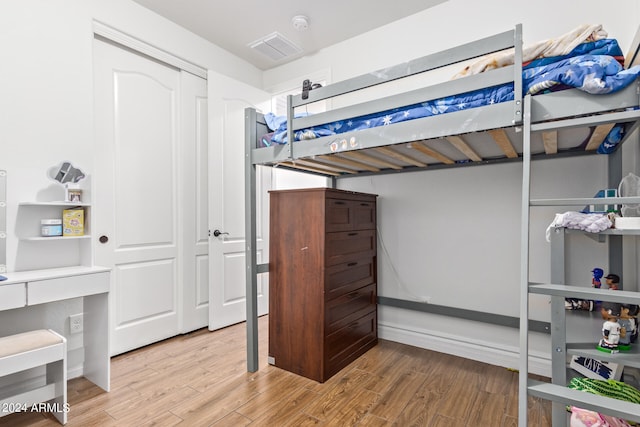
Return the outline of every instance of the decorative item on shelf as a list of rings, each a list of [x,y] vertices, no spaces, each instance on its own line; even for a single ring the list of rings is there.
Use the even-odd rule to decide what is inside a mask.
[[[582,212],[585,213],[600,213],[619,212],[619,205],[599,204],[592,204],[585,207]],[[617,189],[604,189],[597,192],[594,198],[613,198],[618,196],[618,192]]]
[[[65,161],[58,166],[49,169],[49,177],[60,184],[64,186],[65,192],[65,202],[82,202],[82,191],[79,182],[86,177],[83,171],[75,167],[70,162]]]
[[[621,379],[624,367],[622,364],[599,360],[583,356],[573,355],[569,367],[588,378],[604,380],[608,380],[610,379],[617,380]]]
[[[586,300],[575,298],[565,298],[565,308],[568,310],[579,310],[592,311],[596,310],[601,301]],[[601,279],[604,275],[604,271],[600,268],[595,267],[592,271],[592,287],[597,288],[601,288]]]
[[[612,290],[619,290],[620,288],[620,279],[619,275],[610,273],[605,277],[608,288]]]
[[[63,232],[62,231],[62,219],[41,219],[41,236],[46,237],[62,236]]]
[[[69,202],[76,202],[80,203],[82,200],[82,189],[78,188],[72,188],[72,184],[67,184],[66,188],[65,186],[66,192],[65,199]]]
[[[624,331],[619,340],[619,349],[622,351],[631,351],[632,343],[636,341],[638,332],[637,321],[638,305],[630,304],[622,304],[620,317],[618,321]]]
[[[597,346],[597,349],[604,352],[613,353],[618,353],[620,337],[624,332],[618,320],[621,313],[621,304],[610,302],[603,302],[602,305],[601,312],[602,316],[605,321],[602,327],[602,337]]]
[[[625,177],[623,177],[618,187],[618,193],[620,197],[636,197],[640,196],[640,177],[632,173],[628,173]],[[622,204],[621,209],[620,209],[622,217],[640,217],[640,204]]]
[[[62,220],[63,224],[63,236],[84,236],[84,209],[80,208],[75,208],[73,209],[67,209],[63,210],[63,216]]]

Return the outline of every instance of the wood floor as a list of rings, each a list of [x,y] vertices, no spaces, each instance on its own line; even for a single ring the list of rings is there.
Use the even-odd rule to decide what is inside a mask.
[[[518,374],[507,369],[383,340],[378,345],[322,385],[266,364],[268,317],[259,320],[260,369],[255,373],[246,372],[244,323],[213,332],[204,329],[114,357],[111,366],[111,392],[105,392],[83,378],[71,379],[68,388],[70,408],[67,426],[232,426],[369,426],[506,427],[517,426]],[[0,418],[0,426],[53,426],[60,425],[47,413],[17,413]],[[534,427],[550,427],[550,403],[529,398],[529,426]]]

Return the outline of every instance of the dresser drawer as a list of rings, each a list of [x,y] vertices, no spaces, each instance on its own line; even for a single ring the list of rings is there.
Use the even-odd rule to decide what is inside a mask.
[[[369,257],[355,260],[329,267],[325,270],[325,300],[330,300],[375,282],[376,281],[375,270],[376,269],[375,258]]]
[[[15,283],[8,285],[0,285],[0,310],[4,310],[22,307],[26,305],[26,283]]]
[[[329,334],[341,328],[376,309],[376,284],[371,284],[338,297],[327,303],[326,310],[326,329]]]
[[[376,234],[375,230],[363,230],[358,231],[327,233],[325,237],[325,265],[329,266],[347,262],[356,259],[366,257],[373,257],[376,252]]]
[[[346,326],[328,335],[326,339],[326,345],[327,363],[326,368],[330,375],[345,366],[374,345],[377,341],[377,313],[374,311],[350,323]]]
[[[87,274],[33,281],[28,283],[28,287],[29,305],[37,304],[94,294],[109,292],[110,282],[110,276],[109,272],[102,272],[98,273]]]
[[[326,232],[357,230],[371,229],[375,229],[376,217],[376,204],[374,200],[369,201],[365,200],[356,200],[326,199]]]

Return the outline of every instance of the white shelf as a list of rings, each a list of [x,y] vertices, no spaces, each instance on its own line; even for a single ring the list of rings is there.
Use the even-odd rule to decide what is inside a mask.
[[[570,389],[566,387],[558,385],[530,380],[528,388],[530,394],[548,400],[582,408],[588,408],[594,411],[633,421],[640,422],[640,410],[638,404],[597,395],[586,392]]]
[[[529,283],[529,293],[576,298],[590,300],[595,300],[640,305],[640,293],[621,290],[614,290],[564,285]]]
[[[626,366],[640,368],[640,351],[636,344],[632,344],[631,350],[627,351],[621,351],[613,354],[601,351],[596,349],[596,344],[592,342],[593,343],[575,343],[567,344],[567,354],[572,355],[582,356],[597,360],[620,364]]]
[[[58,240],[56,241],[65,240],[90,239],[91,235],[86,234],[88,235],[76,236],[64,236],[36,237],[30,237],[20,238],[20,240],[25,241],[53,241]]]
[[[78,202],[56,201],[50,201],[48,202],[19,202],[19,206],[49,206],[58,207],[56,206],[65,207],[90,207],[91,205],[90,203],[82,202]]]
[[[56,201],[23,201],[18,203],[19,209],[15,233],[20,242],[29,242],[30,248],[44,256],[49,251],[54,251],[47,260],[45,265],[53,267],[57,265],[91,265],[93,255],[91,225],[91,204],[87,202],[70,202],[60,200]],[[42,219],[62,219],[65,210],[72,210],[74,209],[83,212],[84,219],[83,230],[83,235],[73,236],[74,235],[45,236],[41,234],[42,227],[41,223]],[[39,264],[35,261],[31,264],[27,263],[28,267],[37,268]],[[67,257],[62,257],[61,253],[66,253]],[[61,223],[60,227],[62,232],[63,225]]]
[[[530,199],[530,206],[572,206],[595,205],[633,204],[640,204],[640,197],[608,197],[604,198],[572,198],[550,199]]]
[[[581,230],[575,229],[570,229],[566,228],[564,232],[571,234],[583,234],[591,236],[591,235],[595,236],[602,235],[628,235],[632,236],[636,235],[640,235],[640,229],[613,229],[615,228],[607,229],[597,233],[593,233]]]

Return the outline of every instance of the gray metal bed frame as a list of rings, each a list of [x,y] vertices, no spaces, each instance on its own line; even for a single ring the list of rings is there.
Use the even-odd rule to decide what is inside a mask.
[[[269,264],[257,264],[256,243],[256,165],[291,167],[296,160],[336,154],[330,147],[332,141],[357,138],[357,145],[344,151],[363,150],[498,129],[514,129],[522,144],[522,152],[503,158],[451,164],[431,164],[428,169],[480,165],[509,161],[524,161],[523,182],[523,211],[526,196],[526,213],[523,217],[521,252],[523,258],[520,317],[516,318],[456,308],[456,317],[521,329],[521,354],[528,354],[528,331],[552,333],[549,323],[528,320],[528,253],[529,165],[531,160],[550,156],[531,154],[531,133],[560,129],[595,126],[606,123],[628,122],[626,137],[638,126],[638,112],[623,111],[628,107],[640,106],[640,81],[615,94],[593,96],[577,90],[568,90],[522,99],[522,27],[518,24],[515,29],[389,68],[350,79],[310,91],[306,100],[300,95],[288,97],[288,140],[292,142],[292,131],[345,118],[357,116],[507,83],[513,83],[516,97],[513,101],[408,121],[383,127],[256,149],[260,137],[268,132],[263,115],[250,107],[245,110],[245,208],[246,262],[247,367],[250,372],[258,371],[257,275],[269,271]],[[294,118],[294,108],[461,62],[510,48],[515,49],[514,65],[472,76],[302,118]],[[379,296],[378,304],[445,315],[446,307]],[[355,176],[413,171],[426,169],[409,165],[401,168],[390,168],[374,171],[361,170]],[[520,396],[527,396],[528,357],[522,357],[520,369]],[[620,154],[613,154],[610,161],[612,183],[621,173]],[[621,241],[611,242],[611,267],[618,266]],[[334,188],[337,179],[348,178],[354,174],[326,174],[312,169],[306,171],[331,177]],[[595,153],[576,150],[552,153],[552,157],[573,156]],[[526,398],[519,400],[520,424],[526,426]]]

